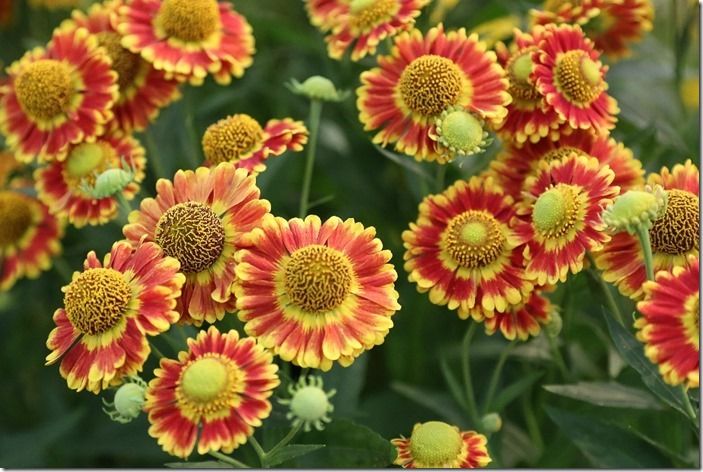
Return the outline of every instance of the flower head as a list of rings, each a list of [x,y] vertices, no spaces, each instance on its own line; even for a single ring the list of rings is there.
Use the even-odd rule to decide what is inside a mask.
[[[338,102],[346,99],[350,92],[348,90],[342,91],[337,89],[331,80],[323,76],[316,75],[307,78],[304,82],[300,83],[295,78],[285,85],[294,93],[305,96],[311,100],[316,100]]]
[[[429,132],[430,138],[438,143],[439,162],[449,162],[457,155],[466,156],[481,153],[493,142],[485,128],[484,120],[461,108],[451,108],[442,112],[435,122],[435,128]]]
[[[137,376],[130,376],[116,391],[113,402],[110,402],[103,399],[103,411],[114,421],[121,423],[128,423],[138,417],[143,409],[145,390],[147,385],[142,379]]]
[[[644,190],[631,190],[617,197],[612,204],[605,209],[602,215],[603,220],[612,232],[626,231],[631,234],[635,234],[640,227],[649,230],[657,219],[665,212],[668,196],[661,186],[657,185],[654,189],[648,188]]]
[[[301,376],[295,384],[289,384],[288,391],[292,398],[279,400],[279,403],[289,406],[289,411],[286,415],[287,419],[291,420],[294,427],[302,425],[305,431],[310,431],[313,426],[320,431],[324,429],[324,424],[331,422],[329,415],[333,412],[334,407],[330,400],[335,394],[336,390],[325,391],[322,378],[319,376]]]
[[[485,329],[487,334],[491,335],[499,330],[505,338],[511,340],[518,339],[525,342],[531,336],[536,336],[541,333],[542,326],[547,325],[550,321],[553,309],[551,304],[547,298],[542,295],[540,290],[534,290],[530,295],[525,302],[511,307],[503,313],[495,313],[493,317],[487,318],[484,322]]]

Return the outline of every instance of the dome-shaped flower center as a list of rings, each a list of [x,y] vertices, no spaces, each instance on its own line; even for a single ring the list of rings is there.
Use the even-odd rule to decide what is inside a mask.
[[[117,156],[115,149],[106,142],[99,141],[91,143],[82,143],[73,148],[70,152],[66,160],[65,169],[68,177],[78,179],[82,178],[103,170],[107,163]]]
[[[530,81],[529,78],[533,68],[533,62],[531,58],[532,52],[538,48],[531,47],[520,51],[513,55],[509,60],[506,67],[510,81],[509,93],[515,99],[532,102],[540,100],[541,96]]]
[[[483,124],[474,116],[470,113],[462,110],[456,110],[450,112],[444,116],[441,121],[441,137],[447,147],[454,148],[460,150],[471,150],[482,144],[484,136]]]
[[[290,407],[292,413],[304,421],[314,422],[322,419],[327,413],[330,407],[329,400],[325,391],[316,386],[305,386],[296,391],[291,400]]]
[[[699,211],[699,196],[683,190],[673,189],[667,191],[668,199],[665,214],[654,222],[653,226],[650,230],[650,237],[652,249],[656,252],[674,255],[683,254],[694,249],[698,251],[699,245],[700,218]]]
[[[112,68],[118,75],[118,83],[120,91],[123,91],[133,83],[136,75],[139,70],[142,60],[139,55],[131,52],[121,45],[121,36],[115,32],[109,31],[104,31],[96,34],[99,44],[104,47],[108,55],[112,61]]]
[[[4,248],[17,243],[25,234],[30,227],[32,222],[32,214],[29,199],[21,194],[9,191],[0,191],[0,248]]]
[[[570,146],[561,146],[547,152],[542,156],[542,160],[548,162],[556,160],[561,160],[574,154],[586,157],[590,157],[586,152],[580,149]]]
[[[371,29],[376,26],[389,20],[397,13],[400,5],[398,0],[352,0],[349,7],[351,15],[351,25],[356,28],[363,31]]]
[[[210,268],[220,256],[223,250],[225,242],[225,232],[223,224],[219,217],[207,206],[198,202],[184,202],[176,205],[168,209],[159,219],[155,232],[155,240],[168,256],[178,259],[181,265],[181,271],[185,273],[196,273]]]
[[[220,25],[220,19],[219,8],[217,0],[163,0],[157,16],[157,23],[161,26],[168,37],[173,37],[183,41],[198,42],[205,40],[216,31]]]
[[[597,98],[604,89],[605,85],[598,63],[592,60],[586,52],[581,50],[573,50],[565,53],[558,59],[555,72],[555,79],[559,89],[568,100],[578,105],[587,105]]]
[[[334,249],[320,245],[311,245],[299,249],[293,252],[285,267],[285,286],[289,299],[294,305],[307,312],[316,313],[323,313],[338,307],[343,303],[351,289],[353,278],[353,270],[345,255]]]
[[[571,185],[560,183],[540,195],[534,205],[532,216],[533,223],[537,231],[546,237],[551,238],[561,237],[574,227],[580,206],[579,196],[579,192],[577,188]]]
[[[494,262],[503,251],[506,243],[506,238],[498,221],[486,211],[470,210],[454,217],[449,223],[442,237],[442,246],[457,264],[466,268],[477,268],[484,267]]]
[[[462,447],[463,442],[459,430],[455,427],[439,421],[431,421],[422,424],[414,428],[410,440],[410,449],[413,457],[418,466],[427,467],[446,467],[459,457]]]
[[[404,103],[412,111],[424,116],[435,116],[458,102],[461,96],[463,85],[462,73],[457,65],[448,58],[436,55],[423,55],[413,60],[402,72],[399,82],[399,90]]]
[[[257,121],[248,115],[244,114],[237,114],[221,120],[209,126],[203,136],[202,145],[206,159],[213,165],[221,162],[236,161],[246,156],[251,152],[259,148],[262,143],[263,135],[263,130]]]
[[[190,419],[197,420],[204,416],[218,415],[218,412],[226,411],[239,401],[238,399],[241,392],[243,374],[240,370],[230,359],[219,357],[202,357],[193,361],[186,366],[182,372],[176,392],[176,399],[183,414]]]
[[[71,68],[66,64],[57,60],[49,59],[42,59],[26,65],[15,80],[15,89],[18,101],[23,110],[34,119],[49,120],[60,115],[68,109],[74,92],[71,75]]]
[[[64,296],[64,305],[67,317],[73,326],[82,333],[89,335],[96,335],[106,332],[116,325],[123,317],[132,298],[132,291],[122,273],[110,268],[93,268],[83,272],[67,286]]]

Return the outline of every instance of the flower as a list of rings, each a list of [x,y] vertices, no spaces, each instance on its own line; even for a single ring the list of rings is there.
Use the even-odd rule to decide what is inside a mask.
[[[69,144],[91,139],[103,133],[105,124],[112,118],[111,108],[118,95],[117,74],[110,68],[110,60],[98,43],[97,39],[84,28],[69,28],[65,25],[56,29],[46,49],[36,48],[28,52],[6,70],[9,76],[6,83],[0,87],[0,131],[6,136],[6,142],[18,160],[28,162],[38,156],[45,159],[62,159]]]
[[[124,424],[129,423],[140,415],[144,404],[144,396],[147,385],[139,376],[129,376],[126,380],[116,391],[113,402],[102,399],[103,405],[103,412],[107,414],[111,420]]]
[[[504,337],[509,340],[518,339],[525,342],[530,336],[537,336],[541,331],[541,326],[546,325],[550,320],[553,308],[549,300],[540,293],[540,290],[534,290],[530,295],[525,302],[511,307],[503,313],[496,313],[493,317],[485,319],[484,323],[486,334],[491,335],[500,330]]]
[[[485,45],[478,41],[477,35],[468,36],[464,28],[445,33],[443,25],[432,28],[424,37],[417,29],[402,33],[395,38],[391,55],[377,57],[379,66],[361,74],[362,86],[357,89],[359,116],[365,130],[381,129],[373,138],[373,142],[385,145],[393,142],[397,150],[413,156],[418,160],[442,160],[437,148],[437,143],[430,138],[429,133],[439,115],[450,107],[459,106],[490,122],[500,122],[508,112],[504,106],[511,102],[504,70],[497,64],[495,53],[486,50]]]
[[[670,170],[664,166],[659,173],[648,175],[647,184],[652,186],[661,185],[667,193],[666,211],[655,222],[649,233],[653,257],[653,268],[655,273],[661,270],[670,270],[677,266],[689,266],[689,255],[699,256],[700,219],[699,208],[699,169],[688,159],[684,164],[677,164]],[[601,270],[603,279],[616,285],[622,294],[636,300],[640,300],[644,294],[642,287],[647,278],[644,262],[644,256],[638,237],[622,232],[614,235],[601,251],[594,254],[597,267]]]
[[[653,362],[659,365],[659,371],[665,381],[672,385],[684,384],[686,388],[697,388],[699,383],[700,301],[699,283],[700,277],[698,256],[689,255],[687,266],[676,266],[670,271],[659,271],[655,277],[655,281],[648,281],[643,284],[644,299],[636,305],[643,316],[635,321],[635,326],[638,330],[637,338],[645,344],[645,354]]]
[[[235,311],[235,300],[230,288],[235,276],[235,263],[233,255],[243,235],[261,224],[263,218],[270,210],[269,202],[259,198],[260,193],[253,176],[249,176],[245,169],[236,169],[232,163],[222,163],[212,168],[200,167],[195,170],[179,170],[172,181],[159,179],[156,185],[157,198],[147,198],[142,201],[139,209],[129,214],[129,222],[123,229],[124,236],[135,245],[143,240],[154,241],[169,255],[179,260],[181,270],[186,276],[186,281],[177,304],[177,310],[181,315],[181,322],[201,325],[203,321],[212,323],[223,318],[226,311]]]
[[[407,439],[403,437],[390,441],[397,448],[397,455],[394,464],[407,468],[471,468],[486,467],[491,461],[486,446],[487,440],[485,436],[474,431],[461,431],[456,427],[443,422],[435,421],[431,421],[424,423],[418,423],[414,425],[411,437]]]
[[[115,29],[111,20],[116,14],[118,9],[124,5],[125,0],[109,0],[92,4],[86,14],[79,10],[73,10],[71,19],[64,22],[66,29],[85,28],[96,37],[100,46],[104,47],[112,62],[112,68],[118,76],[119,95],[112,108],[114,118],[108,127],[112,130],[119,129],[127,133],[144,130],[156,117],[161,109],[180,97],[178,82],[166,78],[164,72],[155,69],[151,64],[122,46],[120,34]]]
[[[131,200],[139,190],[139,183],[144,179],[145,151],[136,139],[124,134],[113,134],[98,138],[93,142],[85,142],[69,146],[65,160],[51,162],[35,171],[36,186],[39,198],[48,206],[52,213],[67,217],[70,223],[78,227],[104,224],[114,219],[118,213],[118,200],[116,196],[108,196],[104,198],[94,198],[89,191],[94,185],[99,174],[108,169],[123,169],[134,173],[133,179],[120,190],[125,199]]]
[[[340,59],[347,49],[354,44],[351,54],[351,59],[356,62],[369,54],[374,54],[379,43],[385,39],[393,36],[402,31],[412,28],[416,19],[420,14],[422,8],[428,4],[430,0],[306,0],[306,7],[312,24],[324,32],[330,32],[325,38],[328,46],[328,53],[331,58]]]
[[[95,393],[120,383],[124,377],[134,375],[140,371],[150,351],[146,335],[154,336],[168,330],[178,319],[178,313],[174,311],[175,303],[185,279],[183,275],[178,273],[179,267],[177,260],[165,256],[160,248],[152,243],[146,243],[135,248],[125,241],[118,241],[100,264],[94,251],[88,253],[82,272],[74,272],[71,282],[62,288],[64,295],[63,307],[56,310],[53,317],[56,326],[49,335],[46,344],[51,353],[45,358],[47,366],[61,360],[59,372],[66,379],[69,388],[77,391],[86,390]]]
[[[302,220],[297,218],[288,221],[279,217],[267,216],[259,227],[243,237],[240,251],[235,256],[238,264],[233,288],[237,301],[238,317],[245,323],[244,330],[284,360],[299,366],[329,370],[335,361],[347,367],[364,351],[382,343],[393,324],[391,317],[399,308],[394,283],[398,276],[390,263],[391,254],[375,236],[375,228],[365,228],[358,222],[331,217],[323,223],[317,216],[311,215]]]
[[[630,190],[618,196],[611,205],[606,208],[601,217],[612,232],[626,231],[631,234],[636,234],[639,229],[649,230],[657,219],[665,212],[668,198],[667,194],[659,184],[652,188],[648,188],[644,190]]]
[[[459,107],[451,107],[444,111],[436,118],[434,130],[429,131],[429,135],[432,140],[437,142],[438,162],[448,162],[458,155],[467,156],[484,152],[493,141],[484,127],[484,121],[471,113]]]
[[[316,75],[307,78],[304,82],[300,83],[295,78],[286,83],[286,87],[295,94],[305,96],[311,100],[315,100],[335,102],[340,102],[346,99],[350,92],[347,90],[338,90],[332,81],[324,76]]]
[[[139,54],[158,70],[165,71],[167,77],[189,82],[194,85],[201,85],[209,72],[219,84],[229,84],[232,77],[241,77],[253,61],[254,47],[254,38],[251,27],[244,17],[234,11],[230,3],[213,0],[132,0],[119,8],[116,29],[123,37],[120,44],[132,52]]]
[[[585,37],[580,27],[568,25],[555,26],[550,24],[545,27],[535,26],[536,30],[545,29],[540,33],[541,39],[536,50],[531,54],[534,65],[532,76],[537,90],[544,96],[547,103],[573,128],[591,129],[598,134],[605,134],[614,127],[617,120],[616,115],[619,111],[616,100],[607,94],[608,85],[604,79],[608,68],[599,61],[600,53],[589,39]]]
[[[179,352],[177,360],[163,358],[147,388],[145,407],[150,424],[149,435],[157,439],[164,450],[170,454],[184,458],[188,457],[197,444],[197,452],[201,455],[213,450],[230,453],[245,442],[270,414],[271,405],[268,399],[280,382],[277,375],[278,368],[273,362],[271,353],[260,346],[251,338],[240,339],[235,329],[221,334],[216,327],[212,326],[206,331],[200,331],[195,339],[187,339],[188,351]]]
[[[517,213],[516,232],[528,241],[525,250],[527,276],[540,285],[564,282],[569,272],[576,274],[582,269],[585,252],[599,250],[610,237],[604,232],[605,225],[601,220],[601,212],[620,191],[612,185],[614,174],[608,166],[601,166],[597,159],[573,153],[559,160],[545,161],[540,162],[537,172],[526,180],[523,193],[524,199],[518,204]]]
[[[440,194],[427,196],[420,205],[418,219],[402,235],[405,249],[405,269],[408,273],[410,281],[416,283],[419,292],[429,292],[429,300],[436,305],[447,305],[450,310],[458,310],[459,317],[465,319],[471,316],[477,321],[508,311],[513,306],[525,301],[534,287],[526,278],[523,267],[522,253],[525,240],[520,239],[509,223],[514,215],[513,199],[505,194],[491,177],[473,177],[467,181],[459,180]]]
[[[265,160],[270,156],[278,156],[289,150],[298,152],[302,150],[308,139],[308,130],[302,122],[286,118],[281,120],[275,119],[269,120],[264,128],[254,119],[246,114],[235,114],[220,120],[208,127],[202,138],[202,146],[206,164],[210,166],[223,162],[232,162],[238,168],[245,168],[255,175],[266,170]]]
[[[292,424],[294,428],[301,427],[307,432],[311,430],[313,426],[319,431],[324,430],[324,424],[332,422],[329,416],[334,410],[334,407],[330,400],[336,393],[335,389],[325,392],[322,377],[318,376],[301,376],[295,384],[290,384],[287,392],[291,395],[291,399],[279,399],[279,403],[288,406],[290,411],[286,415],[287,420],[292,420]]]

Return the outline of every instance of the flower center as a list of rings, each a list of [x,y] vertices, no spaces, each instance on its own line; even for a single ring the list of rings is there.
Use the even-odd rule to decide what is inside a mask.
[[[541,96],[529,80],[533,67],[533,62],[531,58],[532,52],[538,48],[530,47],[519,52],[512,56],[508,62],[506,68],[510,81],[509,94],[516,99],[531,102],[540,100]]]
[[[72,325],[81,332],[88,335],[96,335],[106,332],[116,325],[123,317],[132,298],[132,291],[121,272],[107,268],[93,268],[83,272],[65,288],[64,305],[67,316]]]
[[[196,273],[210,268],[221,255],[225,244],[225,230],[221,220],[209,207],[201,203],[192,201],[178,204],[168,209],[159,219],[155,232],[155,240],[163,249],[166,255],[177,258],[181,265],[181,271],[185,273]]]
[[[65,168],[68,176],[73,178],[78,179],[88,176],[94,172],[100,170],[103,166],[112,157],[116,157],[116,151],[107,143],[101,141],[93,143],[82,143],[72,149],[67,159]]]
[[[571,185],[560,183],[540,195],[534,205],[532,216],[533,223],[538,232],[544,236],[550,238],[557,238],[563,236],[575,225],[577,214],[580,208],[580,204],[578,198],[579,192],[576,187]]]
[[[429,421],[414,428],[410,440],[410,447],[412,455],[418,465],[424,467],[438,467],[445,466],[457,459],[461,451],[463,442],[461,435],[457,428],[449,425],[443,422],[435,421]]]
[[[316,313],[323,313],[336,308],[342,304],[350,291],[353,279],[353,271],[350,263],[342,253],[334,249],[320,245],[311,245],[297,250],[292,253],[285,267],[285,286],[290,300],[294,305],[307,312]]]
[[[315,386],[305,386],[296,391],[291,401],[290,406],[291,411],[298,417],[305,421],[314,422],[323,418],[328,411],[330,404],[326,392],[320,388]]]
[[[484,267],[494,262],[503,251],[506,242],[506,238],[501,229],[500,225],[496,219],[486,211],[474,210],[469,210],[453,218],[449,223],[442,237],[442,244],[453,260],[462,267],[469,268],[477,268]]]
[[[141,59],[139,55],[132,53],[121,45],[121,36],[114,32],[108,31],[104,31],[96,34],[99,44],[104,47],[108,55],[112,61],[112,68],[118,75],[118,83],[120,91],[123,91],[133,83],[141,64]]]
[[[73,95],[73,87],[71,77],[71,69],[67,64],[53,59],[42,59],[29,64],[20,72],[15,81],[15,89],[18,101],[23,110],[34,119],[49,120],[58,116],[68,109]]]
[[[698,250],[699,246],[700,217],[699,212],[699,197],[692,193],[677,189],[667,190],[668,199],[665,213],[662,217],[655,221],[653,226],[650,230],[650,237],[652,248],[655,252],[673,255],[683,254],[693,250]]]
[[[363,31],[368,30],[390,19],[397,11],[399,7],[399,0],[352,0],[349,7],[352,16],[351,21],[351,25]]]
[[[238,403],[241,386],[242,373],[234,363],[221,357],[202,357],[188,364],[182,372],[176,392],[176,399],[181,409],[188,418],[197,419],[203,416],[211,416],[228,409]]]
[[[585,51],[578,50],[573,50],[565,53],[558,59],[556,67],[555,76],[556,81],[561,92],[573,103],[584,106],[589,104],[598,97],[603,90],[605,86],[598,63],[592,60]]]
[[[435,55],[423,55],[413,60],[402,72],[399,83],[400,94],[405,105],[413,111],[423,116],[435,116],[459,101],[461,95],[463,83],[462,73],[456,64],[448,58]]]
[[[484,132],[482,124],[479,120],[470,113],[462,110],[457,110],[449,113],[444,116],[441,123],[441,136],[448,147],[460,150],[471,150],[478,146],[483,142]]]
[[[244,114],[237,114],[220,120],[209,127],[203,135],[202,146],[206,159],[213,165],[221,162],[236,161],[256,149],[262,144],[263,136],[263,130],[257,121],[248,115]]]
[[[8,191],[0,191],[0,248],[5,248],[18,242],[24,235],[30,227],[32,222],[32,214],[29,201],[26,197],[19,193]]]
[[[162,27],[167,36],[176,38],[183,41],[192,42],[199,42],[205,40],[217,30],[220,24],[219,6],[216,0],[164,0],[157,15],[157,21]]]
[[[548,162],[556,160],[561,160],[574,154],[586,157],[590,157],[587,153],[580,149],[574,147],[568,146],[562,146],[551,150],[547,152],[543,155],[542,160]]]

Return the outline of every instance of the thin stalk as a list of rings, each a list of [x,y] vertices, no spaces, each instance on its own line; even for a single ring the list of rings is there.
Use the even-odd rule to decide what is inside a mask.
[[[639,227],[637,233],[643,251],[644,257],[647,276],[647,280],[654,280],[654,275],[653,258],[650,239],[648,230],[642,227]]]
[[[605,297],[609,310],[619,323],[624,326],[627,326],[626,319],[622,313],[613,295],[610,287],[601,276],[594,268],[595,266],[595,262],[591,254],[587,252],[587,257],[590,262],[591,266],[588,271],[593,278],[599,285],[602,292]]]
[[[147,162],[153,174],[154,182],[160,178],[171,178],[170,174],[166,170],[163,165],[160,154],[158,151],[158,146],[154,138],[153,134],[150,130],[146,130],[144,134],[145,143],[147,150]]]
[[[468,413],[474,428],[480,431],[482,427],[480,420],[471,378],[470,363],[470,357],[469,359],[471,341],[476,330],[477,323],[472,321],[462,341],[461,353],[462,373],[467,401],[467,411]]]
[[[548,342],[550,346],[552,353],[553,359],[557,366],[564,380],[570,380],[570,375],[565,363],[564,359],[556,343],[555,338],[547,335]]]
[[[256,453],[259,459],[262,466],[264,465],[264,461],[266,457],[267,453],[264,451],[262,447],[253,435],[249,438],[249,441]]]
[[[158,349],[154,343],[150,341],[149,344],[151,348],[151,349],[156,355],[159,359],[161,359],[165,357],[163,353]]]
[[[295,436],[300,430],[302,426],[302,422],[298,422],[287,434],[284,438],[283,438],[271,449],[266,453],[269,456],[273,454],[279,450],[287,445]]]
[[[492,375],[484,403],[482,414],[486,414],[491,406],[500,378],[502,370],[512,349],[515,345],[515,341],[513,339],[502,351]]]
[[[119,220],[125,223],[128,221],[128,217],[130,213],[131,213],[133,209],[130,202],[126,198],[121,190],[115,194],[115,196],[119,204],[119,217],[118,215]]]
[[[531,407],[528,395],[522,395],[521,404],[528,433],[532,441],[533,445],[541,454],[544,444],[541,434],[538,422]]]
[[[318,100],[312,100],[310,106],[309,124],[308,122],[310,135],[308,144],[303,184],[299,208],[299,218],[305,218],[309,207],[309,197],[314,165],[318,136],[322,106],[322,102]]]
[[[235,459],[217,451],[210,451],[209,454],[213,457],[234,467],[239,468],[249,468],[251,467]]]
[[[436,190],[438,193],[443,191],[445,184],[445,180],[448,164],[440,164],[437,170],[435,182]]]
[[[689,417],[695,422],[697,422],[697,417],[692,405],[690,399],[684,386],[680,386],[680,390],[683,397],[685,409]]]

